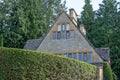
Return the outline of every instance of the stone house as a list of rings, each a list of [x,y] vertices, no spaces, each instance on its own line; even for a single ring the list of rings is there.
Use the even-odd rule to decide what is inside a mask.
[[[54,24],[46,34],[43,38],[37,39],[28,40],[26,43],[26,46],[25,44],[24,49],[33,50],[39,51],[46,52],[63,56],[71,58],[78,59],[78,60],[90,63],[99,67],[100,73],[100,80],[103,80],[103,61],[110,61],[109,53],[109,49],[107,48],[95,48],[86,37],[86,32],[83,26],[81,25],[79,28],[77,25],[77,15],[74,9],[69,9],[70,12],[69,16],[66,12],[62,12],[58,17]]]

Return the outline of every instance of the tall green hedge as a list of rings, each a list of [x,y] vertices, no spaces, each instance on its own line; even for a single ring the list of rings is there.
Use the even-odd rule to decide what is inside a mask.
[[[3,47],[3,37],[4,36],[0,35],[0,47]]]
[[[116,75],[113,71],[112,75],[113,73],[113,80],[118,80]]]
[[[97,75],[96,73],[98,69],[97,68],[97,67],[90,64],[86,63],[71,59],[62,57],[60,56],[44,53],[34,52],[36,51],[30,51],[19,49],[1,48],[0,49],[0,80],[97,80]]]
[[[113,80],[113,74],[109,63],[105,62],[104,61],[103,71],[104,75],[103,73],[104,76],[104,79],[107,80]]]

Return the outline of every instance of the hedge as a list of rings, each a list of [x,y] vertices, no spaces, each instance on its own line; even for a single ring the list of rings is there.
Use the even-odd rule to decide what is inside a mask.
[[[113,72],[112,71],[113,76],[113,80],[118,80],[116,74]]]
[[[104,62],[103,69],[104,80],[113,80],[113,74],[109,63],[108,62]]]
[[[31,51],[24,50],[20,49],[8,48],[0,48],[0,80],[97,80],[97,76],[99,75],[95,74],[98,72],[98,68],[97,67],[87,63],[83,62],[81,62],[77,60],[66,58],[59,56],[46,53]]]

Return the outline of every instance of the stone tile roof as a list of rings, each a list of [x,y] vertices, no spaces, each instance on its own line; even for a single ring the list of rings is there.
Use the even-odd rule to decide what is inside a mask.
[[[99,55],[100,55],[102,59],[106,61],[110,61],[110,49],[108,48],[97,48],[94,50],[96,50]]]
[[[36,50],[39,46],[41,43],[41,39],[31,39],[33,40],[28,40],[25,45],[24,48],[24,49],[31,50]]]

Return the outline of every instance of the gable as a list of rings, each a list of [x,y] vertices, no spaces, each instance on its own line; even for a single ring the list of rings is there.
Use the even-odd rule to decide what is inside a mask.
[[[69,53],[88,53],[88,52],[92,53],[94,60],[94,62],[102,62],[102,60],[91,45],[90,44],[83,35],[78,29],[75,24],[74,24],[66,13],[62,13],[58,18],[57,20],[49,32],[41,43],[37,50],[38,51],[40,51],[52,53],[58,54],[62,53],[60,54]],[[65,29],[65,37],[66,38],[62,39],[62,33],[63,35],[62,28],[59,28],[59,26],[64,26],[62,25],[66,26]],[[53,39],[54,31],[57,35],[60,34],[60,35],[60,39],[55,39],[55,40]],[[74,35],[71,37],[69,36],[68,40],[67,38],[67,29],[68,29],[69,33],[70,36],[72,31]],[[69,29],[67,28],[67,25],[71,26],[69,28]],[[59,32],[60,30],[60,33]]]

